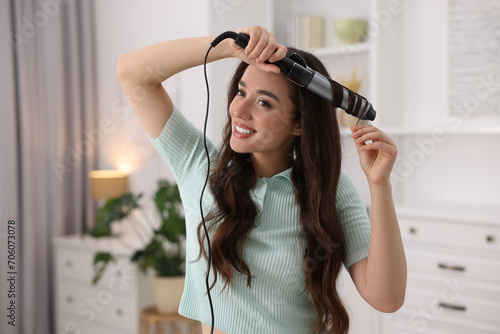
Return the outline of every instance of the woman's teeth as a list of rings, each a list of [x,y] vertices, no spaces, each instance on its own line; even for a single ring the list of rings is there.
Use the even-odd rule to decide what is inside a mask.
[[[255,131],[247,130],[237,126],[235,126],[235,127],[237,131],[238,132],[242,134],[249,134],[257,132]]]

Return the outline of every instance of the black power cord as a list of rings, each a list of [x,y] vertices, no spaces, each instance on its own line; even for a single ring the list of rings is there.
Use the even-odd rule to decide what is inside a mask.
[[[200,211],[208,248],[208,253],[206,277],[206,286],[211,312],[211,329],[210,333],[213,334],[214,328],[214,314],[213,305],[210,292],[210,286],[209,277],[211,266],[211,244],[204,217],[202,203],[203,195],[209,179],[210,168],[210,158],[208,150],[206,133],[209,110],[210,93],[206,67],[209,53],[215,47],[224,39],[229,38],[238,39],[238,34],[231,31],[227,31],[216,37],[212,42],[205,56],[204,63],[204,75],[207,91],[207,98],[206,113],[205,117],[203,135],[204,133],[204,144],[207,161],[207,172],[205,182],[200,197]]]
[[[214,313],[212,301],[210,293],[210,288],[209,277],[211,265],[211,244],[207,228],[205,222],[202,204],[203,195],[209,179],[210,167],[210,158],[207,145],[207,140],[206,133],[209,110],[209,99],[210,97],[209,86],[206,67],[208,55],[213,47],[212,44],[207,51],[204,61],[204,74],[207,91],[207,102],[205,119],[204,126],[204,143],[205,151],[207,159],[207,171],[206,178],[200,197],[200,209],[202,220],[203,225],[205,232],[205,237],[207,242],[208,248],[208,253],[206,277],[206,286],[211,312],[211,334],[213,334],[214,328]]]

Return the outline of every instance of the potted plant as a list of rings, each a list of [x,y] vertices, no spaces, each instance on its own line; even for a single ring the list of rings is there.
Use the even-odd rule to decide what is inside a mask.
[[[153,230],[150,239],[145,242],[142,248],[135,251],[131,257],[131,261],[137,263],[142,272],[146,273],[150,270],[154,270],[153,286],[157,307],[160,312],[170,313],[177,312],[184,285],[184,268],[185,256],[181,245],[186,235],[185,222],[181,208],[182,203],[177,185],[161,179],[158,183],[158,188],[153,198],[159,221],[159,227]],[[111,234],[111,223],[132,217],[131,213],[135,210],[142,209],[138,202],[142,194],[135,196],[130,193],[117,198],[109,200],[103,207],[99,209],[96,227],[89,234],[96,237],[107,236]],[[100,252],[95,255],[93,264],[94,268],[93,284],[97,284],[109,263],[117,261],[110,252]]]

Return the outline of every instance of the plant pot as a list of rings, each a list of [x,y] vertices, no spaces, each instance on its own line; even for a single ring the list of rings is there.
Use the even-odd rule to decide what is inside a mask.
[[[178,276],[174,277],[153,277],[153,290],[158,311],[162,313],[177,313],[182,295],[184,286],[185,278],[184,276]]]
[[[358,18],[346,18],[344,19],[338,19],[333,22],[333,27],[335,32],[339,38],[341,43],[345,45],[348,44],[360,43],[366,40],[368,31],[368,21],[364,19]]]

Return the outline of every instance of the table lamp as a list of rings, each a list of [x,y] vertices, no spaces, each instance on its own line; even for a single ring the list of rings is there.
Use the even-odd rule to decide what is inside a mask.
[[[117,197],[124,194],[128,191],[128,178],[126,173],[121,172],[117,170],[95,170],[89,172],[91,195],[92,199],[97,200],[108,199],[112,198]]]

